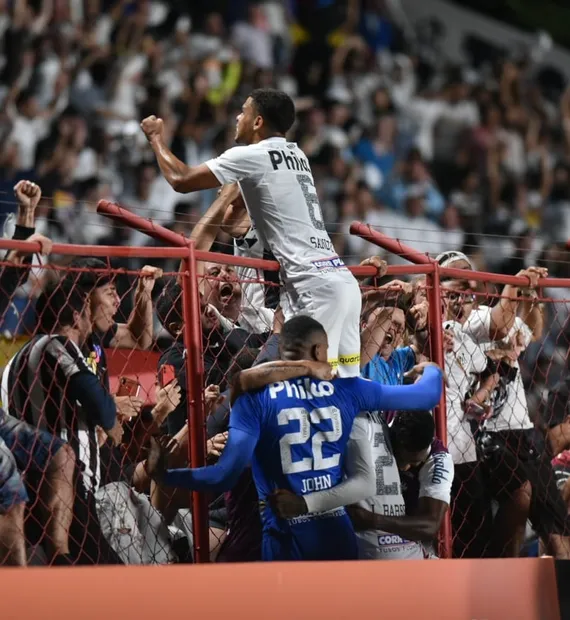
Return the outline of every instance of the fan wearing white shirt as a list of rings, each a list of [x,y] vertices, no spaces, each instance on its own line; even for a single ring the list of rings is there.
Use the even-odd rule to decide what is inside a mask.
[[[142,121],[141,126],[149,141],[165,178],[175,190],[184,193],[217,187],[223,184],[238,183],[250,218],[263,247],[274,255],[279,264],[285,302],[281,304],[287,320],[298,314],[305,314],[320,322],[327,332],[329,344],[329,361],[338,368],[340,376],[358,376],[360,369],[360,321],[361,301],[358,283],[336,253],[324,223],[310,166],[306,156],[295,143],[287,141],[286,135],[295,121],[295,104],[285,92],[269,89],[256,89],[247,98],[237,119],[235,142],[247,145],[231,148],[217,158],[195,167],[189,167],[175,157],[166,145],[162,119],[152,116]]]
[[[531,267],[516,274],[528,278],[530,287],[522,290],[508,285],[504,287],[500,301],[493,307],[481,305],[474,309],[462,328],[486,353],[495,349],[508,349],[516,356],[510,369],[503,368],[499,383],[491,396],[492,417],[486,423],[487,448],[491,448],[483,462],[489,481],[489,490],[499,503],[499,511],[494,519],[492,555],[518,556],[524,535],[527,515],[552,554],[558,559],[570,559],[570,520],[565,506],[557,490],[550,464],[551,456],[547,450],[541,451],[534,442],[534,425],[530,420],[524,387],[517,359],[532,340],[540,337],[543,327],[541,306],[531,299],[539,279],[547,276],[547,270],[536,267]],[[469,259],[459,252],[447,252],[436,259],[442,267],[473,269]]]
[[[474,432],[478,425],[476,417],[468,414],[475,411],[480,416],[487,412],[483,406],[496,384],[493,363],[488,359],[483,350],[462,328],[472,312],[475,299],[466,281],[448,280],[441,283],[444,321],[443,326],[446,336],[452,338],[452,349],[445,352],[445,370],[447,379],[446,402],[448,449],[455,465],[455,478],[453,489],[452,525],[453,529],[453,553],[455,557],[482,557],[491,535],[492,522],[491,497],[487,490],[478,456]]]

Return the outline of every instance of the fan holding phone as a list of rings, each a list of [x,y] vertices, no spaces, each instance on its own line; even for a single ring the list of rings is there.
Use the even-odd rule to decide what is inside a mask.
[[[143,399],[139,398],[140,390],[140,384],[134,379],[124,376],[119,379],[119,386],[115,398],[119,420],[126,421],[139,415],[141,409],[144,403]]]

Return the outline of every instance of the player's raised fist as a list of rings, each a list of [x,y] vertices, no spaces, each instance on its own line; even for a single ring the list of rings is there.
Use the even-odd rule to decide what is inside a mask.
[[[153,138],[162,137],[164,129],[164,123],[162,119],[153,115],[144,119],[141,123],[141,127],[147,138],[150,142]]]
[[[41,198],[41,188],[36,184],[26,180],[22,180],[15,185],[14,192],[20,206],[26,209],[35,210]]]

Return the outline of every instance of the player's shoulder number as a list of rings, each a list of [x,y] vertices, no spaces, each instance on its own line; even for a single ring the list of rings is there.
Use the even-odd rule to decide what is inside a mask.
[[[278,426],[286,426],[293,422],[297,422],[299,430],[284,434],[279,441],[281,461],[284,474],[294,474],[303,472],[324,470],[338,466],[340,462],[340,454],[334,454],[328,458],[323,456],[323,444],[337,442],[342,436],[342,420],[340,411],[335,405],[313,409],[309,411],[301,407],[288,408],[280,411],[277,418]],[[309,444],[310,441],[310,455],[298,460],[293,460],[292,446],[297,445]],[[323,431],[319,430],[311,436],[311,424],[319,424],[325,421],[330,421],[330,430]]]

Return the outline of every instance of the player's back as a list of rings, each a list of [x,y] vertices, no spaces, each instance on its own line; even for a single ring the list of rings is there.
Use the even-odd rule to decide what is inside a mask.
[[[272,252],[281,266],[285,284],[295,284],[311,276],[333,278],[351,278],[350,273],[336,253],[325,226],[310,166],[307,157],[296,144],[281,137],[272,137],[253,145],[234,147],[207,164],[220,181],[224,183],[238,181],[249,213],[264,247]]]
[[[257,395],[262,418],[260,435],[252,464],[254,476],[260,500],[264,501],[271,492],[279,488],[289,490],[298,495],[329,489],[342,481],[345,452],[354,419],[359,412],[356,401],[350,398],[344,379],[337,379],[331,382],[303,378],[271,385]],[[356,558],[357,549],[353,528],[344,507],[323,513],[311,514],[288,520],[278,519],[266,504],[262,511],[265,559],[285,559],[324,560]]]
[[[404,500],[400,475],[390,442],[388,427],[379,412],[368,412],[368,438],[376,473],[376,491],[375,495],[358,503],[362,508],[379,515],[391,517],[403,517],[406,513],[406,506]],[[359,558],[364,559],[422,559],[424,555],[422,547],[419,543],[404,539],[400,536],[378,530],[367,530],[358,532]]]

